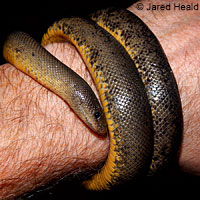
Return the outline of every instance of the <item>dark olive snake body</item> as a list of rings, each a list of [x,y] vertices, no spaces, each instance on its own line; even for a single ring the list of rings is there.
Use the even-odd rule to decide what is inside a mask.
[[[102,111],[97,99],[87,84],[81,78],[55,58],[25,33],[18,32],[10,35],[4,46],[4,57],[22,71],[29,75],[64,99],[89,127],[100,134],[104,135],[108,127],[110,142],[110,148],[108,157],[102,169],[98,172],[89,180],[84,182],[86,188],[95,190],[110,189],[111,187],[132,179],[141,174],[146,174],[153,175],[163,170],[171,165],[176,159],[181,139],[182,129],[182,112],[181,103],[176,82],[163,50],[155,36],[141,20],[129,11],[121,9],[111,8],[99,11],[91,15],[92,21],[79,18],[66,18],[54,23],[48,30],[44,36],[42,42],[43,46],[50,43],[55,42],[69,41],[75,46],[81,55],[91,74],[96,85],[103,109]]]

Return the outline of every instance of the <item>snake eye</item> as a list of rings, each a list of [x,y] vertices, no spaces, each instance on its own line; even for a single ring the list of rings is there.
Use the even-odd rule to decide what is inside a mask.
[[[99,119],[101,117],[101,113],[100,112],[96,112],[94,115],[96,119]]]

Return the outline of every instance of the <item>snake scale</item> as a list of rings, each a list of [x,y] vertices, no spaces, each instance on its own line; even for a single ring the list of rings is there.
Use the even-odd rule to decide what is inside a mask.
[[[110,141],[110,147],[108,156],[102,169],[99,171],[88,180],[83,183],[87,189],[97,190],[110,189],[111,187],[132,179],[142,174],[154,175],[162,171],[176,161],[177,155],[181,140],[182,130],[182,111],[180,98],[176,81],[160,43],[149,29],[137,16],[126,10],[119,8],[108,8],[96,12],[90,16],[90,20],[77,17],[65,18],[54,23],[43,37],[42,42],[42,46],[25,33],[17,32],[11,34],[5,43],[3,52],[5,58],[19,69],[33,78],[63,98],[86,124],[93,130],[101,135],[105,135],[108,129]],[[101,103],[101,106],[94,94],[84,80],[50,54],[42,47],[50,43],[64,41],[71,42],[77,49],[88,68],[97,88]]]

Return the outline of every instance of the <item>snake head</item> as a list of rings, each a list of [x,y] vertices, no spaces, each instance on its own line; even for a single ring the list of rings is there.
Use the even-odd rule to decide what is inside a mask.
[[[73,90],[71,99],[67,101],[70,105],[71,107],[83,122],[92,130],[98,134],[102,136],[105,136],[108,130],[105,115],[102,107],[101,106],[99,101],[93,91],[90,87],[85,81],[80,79],[79,82],[80,84],[73,86],[74,90]]]
[[[102,136],[105,136],[108,130],[107,127],[107,125],[104,113],[102,108],[100,105],[100,104],[95,95],[94,94],[95,98],[91,97],[93,96],[93,94],[89,94],[91,95],[89,99],[88,97],[87,100],[78,105],[80,105],[79,109],[78,110],[80,111],[75,111],[76,113],[79,112],[78,115],[87,126],[92,130],[98,134]]]

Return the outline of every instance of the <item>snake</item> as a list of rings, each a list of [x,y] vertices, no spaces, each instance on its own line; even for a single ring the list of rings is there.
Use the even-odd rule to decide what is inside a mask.
[[[182,108],[177,83],[161,44],[153,33],[141,19],[128,10],[120,8],[107,8],[97,11],[86,18],[74,17],[64,18],[54,23],[49,27],[40,44],[27,34],[22,32],[15,32],[10,34],[4,44],[3,53],[6,60],[44,86],[52,91],[63,99],[89,128],[102,136],[109,134],[109,138],[110,142],[108,155],[101,169],[94,174],[87,180],[83,181],[84,186],[90,190],[108,190],[116,186],[144,175],[150,176],[159,174],[168,169],[176,163],[182,136],[183,123]],[[87,83],[78,75],[68,67],[62,63],[47,51],[43,46],[55,42],[69,42],[74,45],[81,56],[89,71],[96,86],[100,100],[99,101]]]

